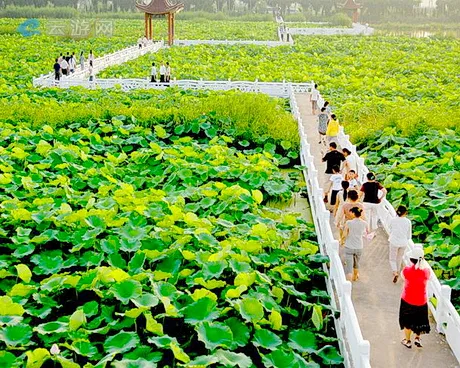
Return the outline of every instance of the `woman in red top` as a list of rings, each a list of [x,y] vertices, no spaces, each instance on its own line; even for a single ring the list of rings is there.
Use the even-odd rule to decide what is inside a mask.
[[[402,272],[402,276],[404,280],[404,287],[401,298],[401,302],[399,314],[399,320],[400,328],[404,330],[405,336],[401,343],[408,348],[412,348],[411,337],[412,331],[415,335],[414,344],[418,347],[422,347],[420,338],[420,334],[430,332],[430,326],[428,316],[427,291],[426,293],[427,283],[430,277],[430,271],[424,258],[424,253],[422,247],[415,247],[408,255],[412,264],[406,266]]]

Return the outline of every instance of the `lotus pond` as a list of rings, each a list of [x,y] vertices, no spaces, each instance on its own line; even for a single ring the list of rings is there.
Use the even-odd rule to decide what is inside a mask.
[[[219,366],[316,367],[342,364],[332,323],[335,311],[330,308],[321,265],[327,259],[319,255],[313,228],[300,217],[265,206],[270,199],[290,198],[297,189],[299,171],[283,176],[279,168],[282,158],[276,144],[234,139],[237,125],[219,121],[216,112],[204,113],[199,118],[161,123],[146,122],[122,115],[63,124],[1,123],[0,167],[1,205],[0,308],[0,362],[7,367],[37,367],[51,362],[63,367],[112,367]],[[178,92],[168,91],[154,97],[171,101]]]

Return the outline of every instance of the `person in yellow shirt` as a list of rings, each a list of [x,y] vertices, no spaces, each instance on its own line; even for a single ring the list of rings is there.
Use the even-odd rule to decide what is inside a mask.
[[[337,143],[337,135],[338,137],[340,127],[339,122],[335,114],[332,114],[326,130],[326,135],[328,142],[328,143],[335,142]]]

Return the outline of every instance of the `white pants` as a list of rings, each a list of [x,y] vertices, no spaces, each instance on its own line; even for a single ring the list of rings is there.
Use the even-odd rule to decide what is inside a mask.
[[[377,223],[378,221],[378,214],[377,210],[380,205],[379,203],[376,204],[374,203],[363,202],[364,207],[366,220],[368,224],[369,230],[369,231],[373,231],[377,229],[378,227]]]
[[[390,244],[389,255],[389,260],[391,268],[393,272],[398,272],[398,274],[401,270],[401,267],[402,261],[406,248],[406,246],[395,246]]]

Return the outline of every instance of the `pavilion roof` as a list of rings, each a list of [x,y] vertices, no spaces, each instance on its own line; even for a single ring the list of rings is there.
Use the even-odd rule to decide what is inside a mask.
[[[341,8],[346,9],[358,9],[362,8],[362,5],[356,3],[355,0],[346,0],[346,1],[342,6],[341,4]]]
[[[142,4],[136,3],[136,7],[140,10],[148,14],[163,14],[174,13],[178,12],[184,8],[184,3],[177,3],[173,4],[167,0],[151,0],[150,4]]]

